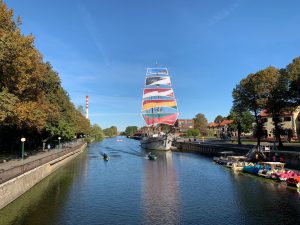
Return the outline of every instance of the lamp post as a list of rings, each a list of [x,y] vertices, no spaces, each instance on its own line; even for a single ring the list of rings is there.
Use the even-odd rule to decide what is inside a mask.
[[[27,139],[23,137],[22,139],[21,137],[22,147],[22,161],[24,158],[24,143],[26,140]]]
[[[59,147],[60,150],[60,143],[61,137],[58,137]]]

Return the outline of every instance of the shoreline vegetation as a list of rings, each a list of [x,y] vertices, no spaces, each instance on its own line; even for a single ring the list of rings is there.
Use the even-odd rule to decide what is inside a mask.
[[[22,34],[21,29],[21,18],[19,17],[15,20],[13,10],[8,8],[4,2],[0,0],[0,134],[0,155],[7,154],[14,154],[20,156],[21,142],[21,138],[23,138],[25,151],[36,151],[47,148],[48,144],[52,148],[64,142],[74,140],[78,138],[87,138],[98,141],[104,139],[104,133],[100,126],[95,124],[91,125],[90,121],[84,115],[82,106],[75,107],[70,98],[69,94],[62,86],[58,72],[54,70],[49,62],[44,61],[42,55],[34,44],[35,37],[31,34],[27,35]]]

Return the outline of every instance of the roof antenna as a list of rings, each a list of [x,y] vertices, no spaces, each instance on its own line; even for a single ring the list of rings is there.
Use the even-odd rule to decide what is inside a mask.
[[[158,63],[156,59],[156,68],[158,68]]]

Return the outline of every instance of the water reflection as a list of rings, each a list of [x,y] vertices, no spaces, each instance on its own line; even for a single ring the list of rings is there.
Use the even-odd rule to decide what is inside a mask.
[[[144,212],[144,224],[179,224],[180,218],[180,199],[178,183],[175,170],[173,167],[172,154],[171,152],[155,152],[158,157],[157,161],[152,161],[148,160],[144,165],[144,170],[143,191],[142,195]]]
[[[65,167],[63,167],[52,174],[47,178],[43,180],[26,193],[9,205],[0,211],[0,224],[3,225],[25,224],[31,225],[50,224],[57,224],[57,220],[66,201],[71,190],[72,184],[76,179],[80,179],[82,176],[78,174],[86,170],[86,154],[81,154],[78,158],[73,161],[68,163]]]

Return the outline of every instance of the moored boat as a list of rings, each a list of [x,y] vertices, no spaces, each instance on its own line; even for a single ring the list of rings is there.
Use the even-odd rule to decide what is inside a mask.
[[[293,187],[300,188],[300,176],[296,177],[294,177],[286,179],[287,186]]]
[[[226,165],[228,167],[235,171],[240,171],[244,169],[242,168],[250,163],[246,162],[247,157],[243,156],[229,156],[227,157],[228,161]]]
[[[271,178],[273,179],[277,179],[281,181],[285,181],[289,178],[294,178],[299,176],[299,174],[294,171],[290,170],[286,170],[283,172],[276,172],[271,174]]]
[[[228,163],[229,161],[228,157],[233,155],[235,153],[232,151],[225,151],[218,153],[221,155],[218,157],[213,157],[213,161],[219,164],[224,165]]]
[[[249,173],[255,175],[257,175],[259,171],[260,170],[264,167],[263,166],[259,164],[251,164],[253,165],[244,166],[243,168],[243,172]]]
[[[260,176],[267,178],[272,178],[272,174],[277,173],[283,173],[285,171],[284,168],[284,163],[278,162],[260,162],[260,163],[262,166],[263,167],[259,170],[257,175]]]

